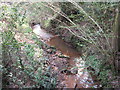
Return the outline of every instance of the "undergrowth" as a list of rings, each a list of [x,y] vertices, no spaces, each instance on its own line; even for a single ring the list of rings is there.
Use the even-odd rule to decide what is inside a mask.
[[[42,43],[33,36],[31,34],[31,30],[28,23],[33,19],[38,22],[40,22],[41,20],[42,25],[51,28],[53,28],[49,30],[53,30],[54,34],[58,34],[64,37],[64,40],[68,40],[69,43],[72,43],[75,48],[80,52],[82,47],[83,58],[86,62],[86,67],[91,68],[89,71],[98,76],[98,80],[100,81],[102,86],[107,88],[112,87],[119,87],[111,84],[116,80],[116,73],[114,63],[114,54],[113,56],[114,51],[112,38],[114,38],[113,34],[114,32],[112,29],[114,21],[115,14],[116,14],[115,10],[119,4],[120,3],[95,3],[97,2],[90,3],[86,3],[82,2],[78,3],[74,2],[70,2],[58,3],[55,5],[51,3],[43,2],[45,3],[32,3],[34,4],[26,3],[15,3],[11,5],[7,4],[3,4],[0,8],[0,21],[1,19],[0,28],[2,33],[2,37],[3,41],[2,42],[3,64],[2,69],[3,69],[3,73],[4,87],[11,86],[13,85],[13,83],[17,85],[13,87],[28,87],[55,88],[56,82],[56,78],[52,76],[50,67],[47,67],[47,62],[48,58],[43,56],[43,53],[41,49]],[[20,43],[14,38],[16,33],[21,33],[25,36],[27,36],[31,39],[35,41],[35,43],[34,44],[26,43],[24,42]],[[35,60],[34,56],[36,53],[35,48],[39,49],[40,50],[37,55],[39,56]],[[62,35],[65,34],[64,36]]]
[[[24,13],[23,15],[19,13],[17,6],[13,6],[13,7],[5,5],[4,5],[0,8],[4,10],[3,11],[1,17],[1,26],[2,32],[1,30],[2,36],[2,64],[2,73],[3,71],[2,78],[2,87],[5,88],[55,88],[56,83],[56,79],[55,75],[54,78],[51,73],[51,69],[48,67],[46,67],[47,65],[48,58],[43,56],[42,55],[43,52],[41,48],[42,43],[36,39],[35,39],[36,37],[35,36],[31,36],[31,40],[32,38],[35,42],[36,43],[32,44],[26,42],[18,42],[15,37],[16,33],[21,33],[26,35],[30,34],[31,30],[28,25],[27,18]],[[28,31],[21,31],[23,28],[27,30]],[[35,54],[37,54],[37,58],[34,57]],[[38,52],[34,50],[39,50]],[[25,38],[23,38],[23,41],[24,41]]]

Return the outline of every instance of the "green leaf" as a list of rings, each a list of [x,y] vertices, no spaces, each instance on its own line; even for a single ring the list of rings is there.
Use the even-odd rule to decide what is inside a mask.
[[[24,33],[28,33],[32,32],[32,29],[29,27],[25,28],[23,31]]]

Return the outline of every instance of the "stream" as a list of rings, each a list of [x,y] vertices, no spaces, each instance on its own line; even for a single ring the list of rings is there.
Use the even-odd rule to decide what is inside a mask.
[[[50,46],[53,46],[54,47],[64,55],[70,58],[66,58],[59,60],[61,59],[56,59],[56,56],[55,58],[53,54],[53,57],[49,57],[52,58],[50,62],[52,68],[53,66],[54,70],[55,71],[52,71],[57,73],[57,78],[59,82],[58,86],[56,87],[61,88],[61,87],[64,88],[91,88],[89,87],[96,88],[101,87],[100,83],[96,80],[96,76],[93,75],[89,73],[86,67],[85,66],[85,62],[81,57],[82,54],[77,51],[71,47],[63,40],[58,36],[55,36],[51,34],[46,32],[46,30],[42,29],[41,28],[39,24],[36,24],[32,23],[31,26],[33,30],[33,31],[41,41],[42,41],[46,44]],[[78,71],[74,73],[73,73],[74,71]]]

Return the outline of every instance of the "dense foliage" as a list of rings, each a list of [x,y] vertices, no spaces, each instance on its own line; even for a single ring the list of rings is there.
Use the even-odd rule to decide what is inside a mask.
[[[52,75],[52,70],[48,63],[49,59],[45,54],[42,47],[46,45],[40,41],[36,37],[32,32],[31,28],[29,26],[29,22],[33,21],[37,22],[41,22],[42,27],[46,28],[50,32],[54,33],[56,35],[60,35],[65,41],[70,43],[76,49],[83,54],[82,57],[86,62],[86,66],[90,72],[97,76],[97,78],[101,83],[102,87],[120,87],[117,83],[118,77],[119,79],[116,64],[117,60],[115,55],[116,49],[115,50],[116,45],[115,40],[116,32],[114,29],[115,25],[115,18],[117,14],[117,10],[120,12],[118,8],[120,3],[95,3],[97,2],[89,3],[85,3],[83,2],[79,3],[71,2],[73,3],[68,2],[60,3],[47,3],[1,3],[0,10],[0,35],[2,38],[2,57],[3,61],[0,67],[1,72],[2,70],[3,80],[3,87],[21,87],[26,88],[26,87],[55,88],[56,84],[56,77]]]

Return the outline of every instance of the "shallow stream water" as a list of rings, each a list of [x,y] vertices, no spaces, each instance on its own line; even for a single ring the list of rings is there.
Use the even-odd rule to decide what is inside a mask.
[[[58,87],[69,88],[89,88],[91,87],[98,88],[100,84],[98,82],[94,82],[94,76],[93,76],[90,74],[85,66],[85,62],[81,57],[81,53],[80,53],[76,50],[69,46],[69,44],[68,44],[58,36],[55,36],[49,33],[48,33],[44,30],[39,27],[39,25],[37,25],[37,26],[33,28],[34,33],[38,36],[39,39],[40,37],[40,40],[44,41],[47,45],[52,46],[53,46],[64,55],[70,58],[68,59],[66,59],[67,64],[65,64],[63,63],[64,61],[62,62],[57,58],[51,61],[50,63],[52,64],[54,63],[53,69],[54,67],[54,72],[57,72],[57,78],[59,82],[59,83]],[[71,72],[73,68],[77,67],[78,68],[74,70],[77,70],[77,73],[71,73]],[[65,69],[67,72],[67,73],[63,71],[62,72],[61,67],[64,71],[64,67],[66,67],[66,65],[68,65],[68,67],[66,68]],[[60,73],[63,72],[65,73]],[[68,73],[69,71],[70,73]]]

